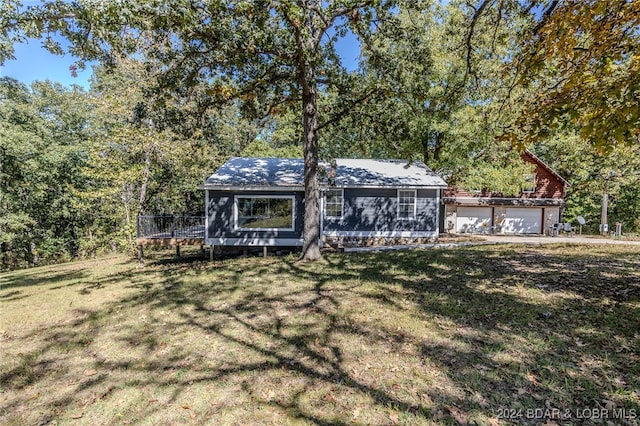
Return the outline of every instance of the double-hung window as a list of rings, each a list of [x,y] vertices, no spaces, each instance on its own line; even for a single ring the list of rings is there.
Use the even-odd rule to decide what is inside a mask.
[[[398,190],[398,218],[412,220],[416,218],[416,190]]]
[[[525,193],[534,193],[536,190],[536,180],[535,175],[531,174],[525,176],[526,185],[522,188],[522,192]]]
[[[329,218],[341,218],[343,215],[343,200],[344,196],[343,189],[328,189],[325,193],[325,216]]]
[[[236,228],[242,230],[294,230],[294,196],[236,196]]]

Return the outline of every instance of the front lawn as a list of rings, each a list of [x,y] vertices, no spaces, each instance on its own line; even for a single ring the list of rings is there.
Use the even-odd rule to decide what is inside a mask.
[[[638,425],[640,416],[640,250],[631,246],[566,246],[533,247],[515,246],[483,246],[457,249],[327,255],[324,262],[298,265],[293,257],[248,258],[209,262],[194,260],[176,262],[157,256],[143,267],[123,256],[0,274],[0,423],[15,424],[318,424],[493,424],[512,423],[583,424],[607,410],[605,420]]]

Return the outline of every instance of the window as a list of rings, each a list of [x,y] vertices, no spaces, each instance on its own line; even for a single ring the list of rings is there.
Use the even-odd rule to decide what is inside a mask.
[[[343,215],[343,189],[330,189],[325,192],[325,217],[332,217],[341,218]]]
[[[416,190],[398,190],[398,219],[416,219]]]
[[[536,191],[536,182],[535,175],[526,175],[525,178],[526,183],[522,190],[523,193],[532,193]]]
[[[236,228],[246,230],[294,230],[294,196],[281,196],[259,197],[236,196]]]

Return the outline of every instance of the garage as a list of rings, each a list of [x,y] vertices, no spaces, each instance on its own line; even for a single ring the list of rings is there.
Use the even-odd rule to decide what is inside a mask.
[[[543,208],[506,208],[505,215],[502,225],[502,232],[505,233],[530,234],[542,234],[542,228]]]
[[[456,233],[467,233],[478,232],[482,226],[492,226],[493,207],[466,207],[458,206],[456,214]]]

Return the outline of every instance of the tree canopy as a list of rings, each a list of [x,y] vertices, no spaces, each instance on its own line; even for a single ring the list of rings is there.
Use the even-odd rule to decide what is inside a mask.
[[[5,78],[2,83],[2,161],[0,238],[4,262],[31,262],[57,250],[74,257],[106,245],[127,250],[132,244],[133,218],[137,213],[200,210],[203,197],[194,189],[209,172],[231,155],[303,156],[305,161],[305,214],[303,260],[319,259],[319,159],[357,156],[420,159],[454,183],[469,188],[490,187],[497,192],[516,193],[529,171],[519,158],[526,146],[576,184],[569,190],[567,215],[594,215],[598,207],[583,189],[593,182],[613,194],[613,214],[632,215],[638,205],[636,160],[640,134],[640,3],[636,0],[508,0],[394,1],[390,0],[208,1],[164,0],[141,2],[46,1],[35,5],[6,0],[0,18],[0,63],[13,56],[13,44],[28,37],[40,38],[52,53],[62,53],[61,37],[82,68],[87,60],[98,60],[90,91],[39,82],[29,87]],[[357,37],[361,48],[359,69],[345,70],[335,43],[348,33]],[[57,206],[55,214],[41,213],[42,205]]]

